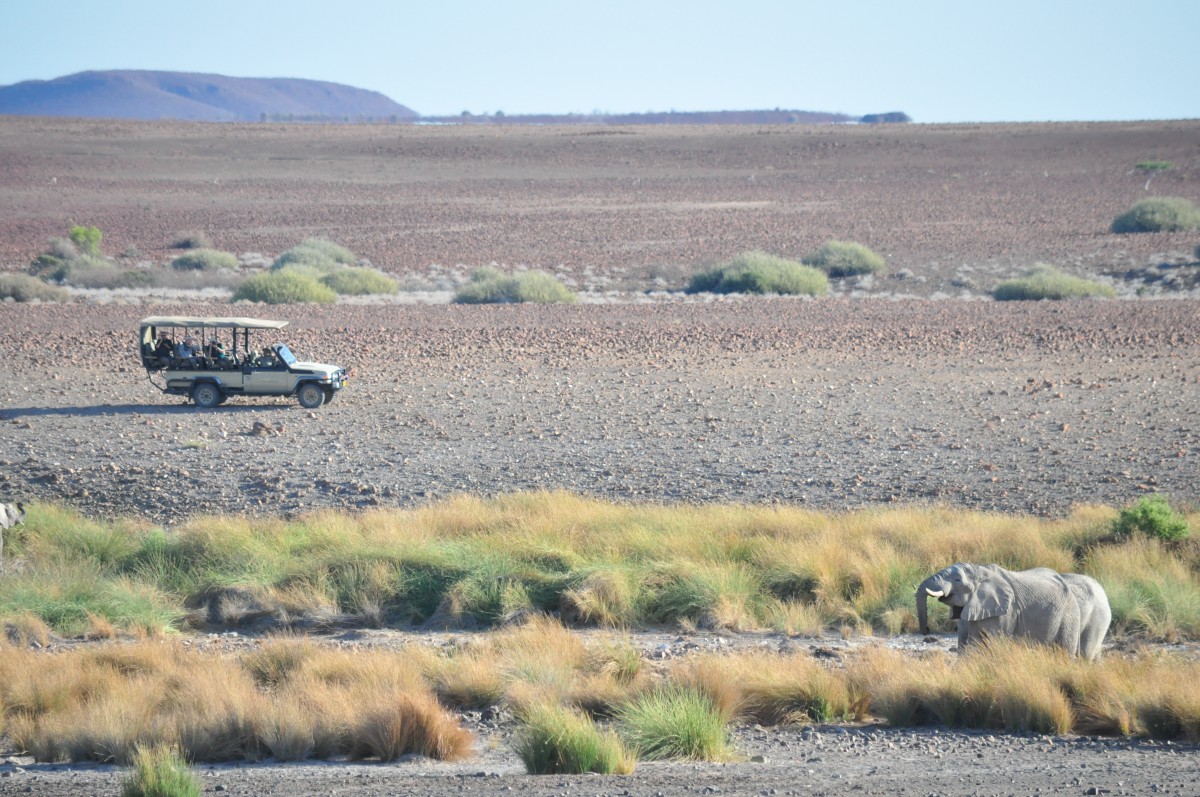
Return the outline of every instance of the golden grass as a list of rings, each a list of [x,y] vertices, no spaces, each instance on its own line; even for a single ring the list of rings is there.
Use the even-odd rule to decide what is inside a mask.
[[[622,717],[635,702],[643,711],[664,688],[702,697],[722,722],[737,721],[767,725],[881,717],[893,725],[933,724],[1025,732],[1136,735],[1200,741],[1200,662],[1162,653],[1109,656],[1096,664],[1068,658],[1062,651],[1001,640],[954,657],[940,652],[915,655],[872,644],[846,656],[838,667],[802,654],[787,655],[761,650],[696,655],[676,660],[646,661],[624,637],[611,636],[589,641],[543,617],[516,628],[475,635],[445,649],[413,644],[396,650],[335,650],[304,639],[268,639],[252,652],[221,657],[166,640],[103,644],[55,653],[10,647],[0,649],[0,697],[6,729],[14,746],[44,761],[132,761],[139,747],[158,741],[174,745],[191,761],[223,761],[272,757],[284,761],[341,755],[388,760],[411,753],[452,761],[469,754],[474,742],[445,706],[506,705],[521,717],[547,705],[601,717]]]

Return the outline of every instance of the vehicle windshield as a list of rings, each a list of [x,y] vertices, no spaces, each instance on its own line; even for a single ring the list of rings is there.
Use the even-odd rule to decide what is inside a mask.
[[[281,359],[289,366],[293,365],[297,362],[297,358],[295,356],[285,344],[279,344],[276,349]]]

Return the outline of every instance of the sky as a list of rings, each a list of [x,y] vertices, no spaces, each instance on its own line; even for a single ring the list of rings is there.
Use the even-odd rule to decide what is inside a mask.
[[[964,122],[1175,119],[1200,117],[1200,0],[617,0],[41,0],[0,0],[0,85],[103,69],[144,69],[212,73],[242,77],[291,77],[330,81],[380,92],[425,116],[470,113],[565,113],[767,109],[778,108],[860,114],[902,110],[919,123]]]

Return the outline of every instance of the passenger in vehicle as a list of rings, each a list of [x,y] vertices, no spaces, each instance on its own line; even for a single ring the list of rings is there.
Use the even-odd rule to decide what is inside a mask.
[[[157,365],[164,367],[170,365],[175,347],[174,343],[165,331],[158,332],[158,338],[153,350],[153,355],[157,361]]]
[[[212,338],[206,347],[205,351],[205,355],[212,367],[223,369],[231,365],[232,361],[226,349],[217,338]]]
[[[204,364],[196,348],[196,343],[195,339],[189,336],[184,341],[176,347],[175,353],[175,357],[190,367],[194,367]]]

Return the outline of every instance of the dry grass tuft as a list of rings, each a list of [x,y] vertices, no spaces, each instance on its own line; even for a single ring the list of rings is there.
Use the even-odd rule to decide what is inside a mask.
[[[435,697],[427,692],[398,693],[377,698],[375,707],[367,711],[351,732],[350,756],[355,759],[376,758],[382,761],[392,761],[406,754],[415,753],[438,760],[453,761],[467,757],[472,752],[473,736],[459,725],[453,717],[439,705]]]

